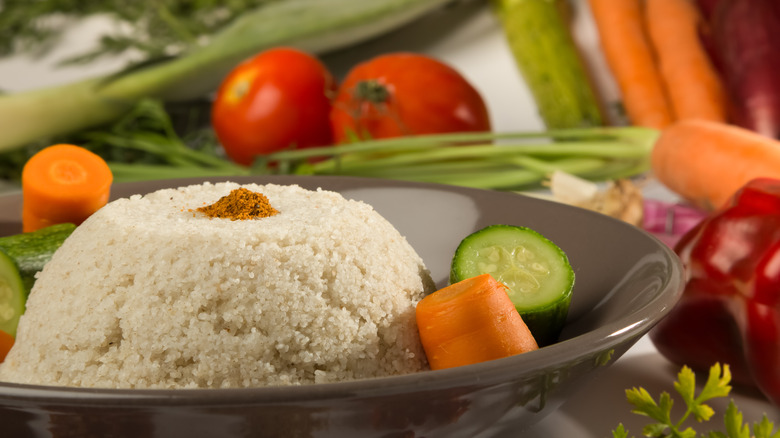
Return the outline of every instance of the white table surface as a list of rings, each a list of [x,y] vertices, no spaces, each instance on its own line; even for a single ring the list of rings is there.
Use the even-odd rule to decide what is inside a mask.
[[[520,76],[498,23],[489,9],[480,2],[464,2],[379,39],[323,57],[336,76],[341,77],[351,65],[380,53],[404,50],[416,51],[433,55],[455,67],[480,91],[487,103],[494,129],[501,132],[545,129],[530,94]],[[625,389],[640,385],[656,396],[662,391],[673,393],[672,383],[679,369],[659,355],[646,336],[598,378],[592,381],[554,413],[521,436],[528,437],[608,437],[619,422],[623,422],[635,436],[639,436],[645,419],[630,413],[630,407],[625,398]],[[100,21],[90,20],[77,27],[65,36],[55,54],[41,61],[22,58],[0,59],[0,89],[13,92],[66,82],[92,75],[112,72],[123,64],[121,59],[106,60],[86,68],[52,68],[56,60],[91,44],[95,33],[102,25]],[[597,51],[598,42],[586,10],[579,10],[574,25],[575,33],[582,48],[588,53],[589,66],[597,75],[599,92],[609,100],[616,96],[614,83],[604,71],[604,64]],[[758,421],[765,412],[775,423],[780,423],[780,412],[769,404],[758,393],[736,389],[732,394],[749,422]],[[647,187],[646,196],[654,198],[675,199],[664,187],[654,184]],[[725,407],[725,403],[712,403],[720,413]]]

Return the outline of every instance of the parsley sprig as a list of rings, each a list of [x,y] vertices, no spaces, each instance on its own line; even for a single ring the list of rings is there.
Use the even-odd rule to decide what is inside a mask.
[[[689,367],[684,366],[678,374],[674,387],[687,407],[685,412],[676,422],[672,418],[672,409],[674,401],[668,392],[662,392],[657,401],[643,388],[632,388],[626,391],[627,400],[634,407],[631,412],[648,417],[654,421],[644,427],[642,433],[644,437],[662,438],[780,438],[780,431],[775,432],[773,423],[764,415],[761,421],[755,423],[751,426],[744,422],[743,415],[732,399],[724,413],[724,430],[699,433],[689,426],[684,427],[685,421],[692,417],[699,423],[708,422],[716,413],[706,402],[716,398],[723,398],[728,396],[731,390],[731,375],[728,365],[715,364],[710,368],[707,380],[700,392],[696,395],[696,375]],[[613,438],[628,438],[629,434],[621,422],[612,432]]]

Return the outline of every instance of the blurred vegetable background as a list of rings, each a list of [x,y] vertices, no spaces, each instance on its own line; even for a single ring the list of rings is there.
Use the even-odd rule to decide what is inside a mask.
[[[291,44],[322,60],[338,81],[346,80],[333,105],[334,142],[352,141],[360,137],[369,140],[387,135],[374,128],[365,132],[367,117],[386,120],[384,131],[402,135],[471,131],[506,131],[531,119],[533,134],[548,143],[554,136],[541,133],[547,128],[559,129],[603,126],[601,109],[569,27],[572,11],[563,1],[531,1],[521,8],[511,2],[493,2],[393,1],[329,15],[317,11],[339,6],[318,1],[314,8],[302,0],[281,0],[230,6],[225,11],[208,2],[197,4],[198,13],[233,15],[207,27],[174,18],[188,13],[184,6],[170,1],[153,7],[71,6],[42,1],[38,10],[13,5],[2,14],[28,17],[13,24],[21,37],[5,49],[36,53],[49,47],[58,27],[38,26],[58,17],[54,24],[70,23],[84,15],[123,20],[119,29],[132,24],[140,40],[151,39],[150,45],[129,41],[110,30],[89,53],[66,56],[63,63],[91,63],[122,52],[130,62],[130,66],[85,82],[62,81],[56,88],[17,92],[0,98],[0,119],[4,125],[2,177],[15,182],[24,162],[35,152],[52,143],[75,143],[91,149],[109,161],[118,181],[185,176],[210,176],[269,172],[264,163],[248,169],[252,156],[240,156],[226,132],[244,132],[245,144],[271,140],[283,125],[313,128],[318,122],[311,117],[291,125],[278,116],[266,125],[239,123],[239,111],[224,113],[227,92],[216,87],[231,71],[248,70],[238,62],[270,48]],[[338,59],[366,45],[379,45],[379,52],[410,52],[404,45],[383,50],[377,35],[399,27],[396,36],[420,22],[425,28],[444,19],[439,30],[453,33],[459,23],[472,26],[472,35],[493,31],[508,45],[506,70],[514,88],[507,91],[504,98],[527,102],[529,89],[534,99],[531,116],[491,113],[486,106],[468,115],[460,105],[482,107],[485,86],[453,69],[451,83],[446,75],[434,75],[426,82],[411,72],[388,83],[389,101],[354,104],[349,101],[353,91],[348,74],[359,75],[354,59],[348,64]],[[561,168],[587,178],[605,180],[647,171],[647,145],[631,155],[611,157],[608,150],[599,157],[561,150],[541,159],[523,159],[472,165],[470,155],[456,160],[428,157],[410,174],[411,155],[398,146],[404,165],[396,170],[391,159],[375,175],[410,179],[436,166],[438,181],[492,188],[516,189],[539,186],[549,171]],[[303,146],[309,141],[289,136],[260,148],[261,152]],[[244,97],[244,115],[262,91],[259,78],[238,85],[252,84],[251,96]],[[287,119],[300,116],[301,102],[313,102],[313,97],[284,105]],[[516,30],[531,25],[536,29],[549,29],[535,41],[522,42],[522,37],[536,32]],[[490,183],[483,176],[498,169],[511,171],[500,183]],[[355,111],[364,112],[360,126],[346,120]],[[384,79],[391,66],[381,66],[370,74]],[[309,167],[287,168],[291,173],[321,172]],[[292,22],[282,33],[267,22]],[[449,62],[431,58],[429,62],[451,70]],[[321,135],[315,142],[322,146],[331,138]],[[456,137],[446,141],[451,145],[466,141]],[[483,15],[475,26],[472,16],[475,12]],[[246,24],[264,24],[249,32]],[[466,94],[451,94],[456,89],[471,90]],[[447,111],[453,111],[450,122],[443,121]],[[292,17],[292,11],[305,11],[306,15]],[[320,17],[316,26],[305,17]],[[495,141],[486,134],[484,146]],[[569,100],[573,90],[582,97]],[[429,36],[429,44],[436,44],[436,37]],[[492,62],[485,66],[494,75]],[[208,122],[214,122],[216,137]],[[344,167],[327,171],[336,174]],[[595,138],[587,132],[582,139]],[[539,50],[525,54],[536,45]],[[556,77],[542,81],[553,72]],[[448,97],[450,103],[434,96]],[[557,58],[558,64],[545,66]],[[385,147],[383,154],[395,152]],[[395,63],[405,72],[407,66]]]
[[[53,72],[68,72],[71,65],[93,73],[74,78],[52,76],[40,86],[14,90],[0,98],[0,177],[12,187],[18,183],[22,165],[37,151],[56,142],[82,145],[106,159],[118,181],[194,176],[222,176],[264,173],[345,174],[437,182],[507,190],[537,189],[547,185],[554,171],[605,183],[652,173],[679,197],[709,211],[716,206],[701,204],[706,172],[683,172],[677,162],[693,157],[649,161],[656,133],[614,130],[625,124],[660,130],[685,119],[705,119],[725,125],[732,124],[772,135],[771,27],[776,9],[769,1],[715,0],[488,0],[384,0],[373,2],[294,0],[133,2],[93,1],[76,3],[54,0],[7,2],[0,8],[0,54],[32,65],[46,59]],[[71,30],[92,26],[91,41],[69,51],[65,43]],[[440,72],[426,79],[412,70],[424,60],[409,60],[421,51],[438,54],[422,57]],[[744,69],[737,42],[769,60]],[[474,55],[488,39],[504,48],[501,58]],[[719,199],[748,180],[746,172],[731,176]],[[706,135],[673,136],[682,151]],[[663,209],[642,209],[644,219],[658,224]],[[744,24],[752,14],[764,14],[754,30]],[[728,161],[730,147],[725,147],[709,162]],[[518,114],[492,110],[505,107],[511,101]],[[385,143],[375,141],[390,135],[404,140]],[[733,167],[753,166],[752,160],[737,160]],[[315,70],[293,60],[307,58]],[[294,48],[300,57],[279,56]],[[288,151],[314,146],[318,151]],[[435,138],[413,138],[430,133]]]
[[[21,167],[36,152],[53,143],[79,144],[105,158],[118,181],[191,176],[223,176],[267,173],[344,174],[438,182],[504,190],[537,189],[547,185],[555,172],[604,183],[652,175],[682,200],[709,212],[753,176],[772,176],[771,162],[762,150],[749,159],[729,145],[713,148],[699,171],[689,173],[681,163],[696,157],[696,143],[711,139],[720,126],[671,130],[676,124],[694,119],[740,128],[763,137],[774,137],[778,57],[771,30],[780,18],[780,8],[770,0],[488,0],[382,0],[368,3],[345,0],[166,1],[136,2],[40,0],[34,3],[6,2],[0,7],[0,53],[13,59],[42,57],[58,68],[102,66],[95,74],[73,79],[63,78],[0,96],[0,176],[12,186],[18,183]],[[71,29],[100,20],[90,43],[52,59]],[[453,54],[478,50],[486,35],[498,36],[504,51],[500,60],[470,56],[468,64]],[[514,98],[532,113],[509,114],[491,110]],[[654,148],[674,151],[649,159],[657,137],[673,147]],[[722,184],[711,184],[711,172],[722,174]],[[453,34],[452,47],[436,47]],[[659,209],[643,209],[645,219]],[[772,150],[774,140],[767,138],[765,149]]]
[[[246,9],[205,41],[160,59],[145,57],[137,64],[114,74],[30,92],[0,96],[0,130],[4,133],[0,141],[0,149],[12,149],[42,137],[66,134],[112,121],[129,111],[142,97],[170,100],[197,99],[214,90],[228,72],[244,59],[264,49],[277,45],[294,45],[316,52],[338,49],[386,32],[440,7],[445,0],[383,0],[368,2],[357,2],[345,0],[288,0],[266,2],[256,8]],[[33,27],[39,20],[28,20]],[[3,9],[3,14],[15,11]]]

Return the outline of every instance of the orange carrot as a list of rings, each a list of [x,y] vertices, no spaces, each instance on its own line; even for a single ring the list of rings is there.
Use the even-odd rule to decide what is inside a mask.
[[[113,176],[108,166],[102,158],[86,149],[74,145],[58,144],[44,149],[36,154],[25,164],[22,174],[22,193],[23,197],[22,216],[23,232],[30,232],[53,224],[70,222],[78,225],[90,215],[107,203]]]
[[[488,274],[484,274],[461,281],[432,293],[419,302],[416,308],[416,317],[421,340],[431,368],[435,370],[471,364],[501,358],[537,349],[537,344],[506,292],[506,287]]]
[[[600,43],[604,56],[621,92],[623,103],[631,123],[635,125],[660,129],[673,122],[673,115],[644,25],[642,6],[640,0],[589,0],[590,9],[599,34]]]
[[[759,177],[780,178],[780,141],[763,136],[747,129],[721,123],[692,119],[679,122],[663,130],[655,144],[651,156],[652,170],[655,177],[668,188],[693,204],[707,210],[712,210],[720,207],[741,187],[749,181]]]
[[[720,122],[727,122],[727,100],[724,86],[702,43],[699,32],[704,23],[703,18],[696,5],[690,0],[645,0],[645,11],[644,15],[649,36],[657,57],[661,74],[676,120],[696,118]]]
[[[10,350],[14,344],[15,340],[13,336],[9,334],[4,331],[0,330],[0,363],[2,363]]]

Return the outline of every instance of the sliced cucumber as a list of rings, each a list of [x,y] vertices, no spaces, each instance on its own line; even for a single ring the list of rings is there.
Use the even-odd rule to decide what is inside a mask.
[[[564,251],[548,239],[530,228],[510,225],[492,225],[468,235],[456,249],[451,265],[450,282],[453,283],[482,274],[487,273],[507,286],[509,296],[539,345],[549,345],[558,339],[568,314],[574,282],[574,272]]]
[[[24,312],[27,295],[27,291],[23,283],[21,276],[14,260],[2,251],[0,251],[0,330],[1,330],[15,337],[17,325],[20,317]]]
[[[63,223],[50,226],[32,232],[0,237],[0,250],[4,251],[16,264],[25,287],[29,293],[35,280],[35,275],[51,258],[54,252],[61,246],[64,241],[74,230],[76,226],[70,223]]]
[[[15,336],[17,326],[20,316],[24,313],[27,297],[35,280],[35,275],[51,258],[54,253],[77,226],[70,224],[57,224],[32,232],[0,237],[0,330]]]

